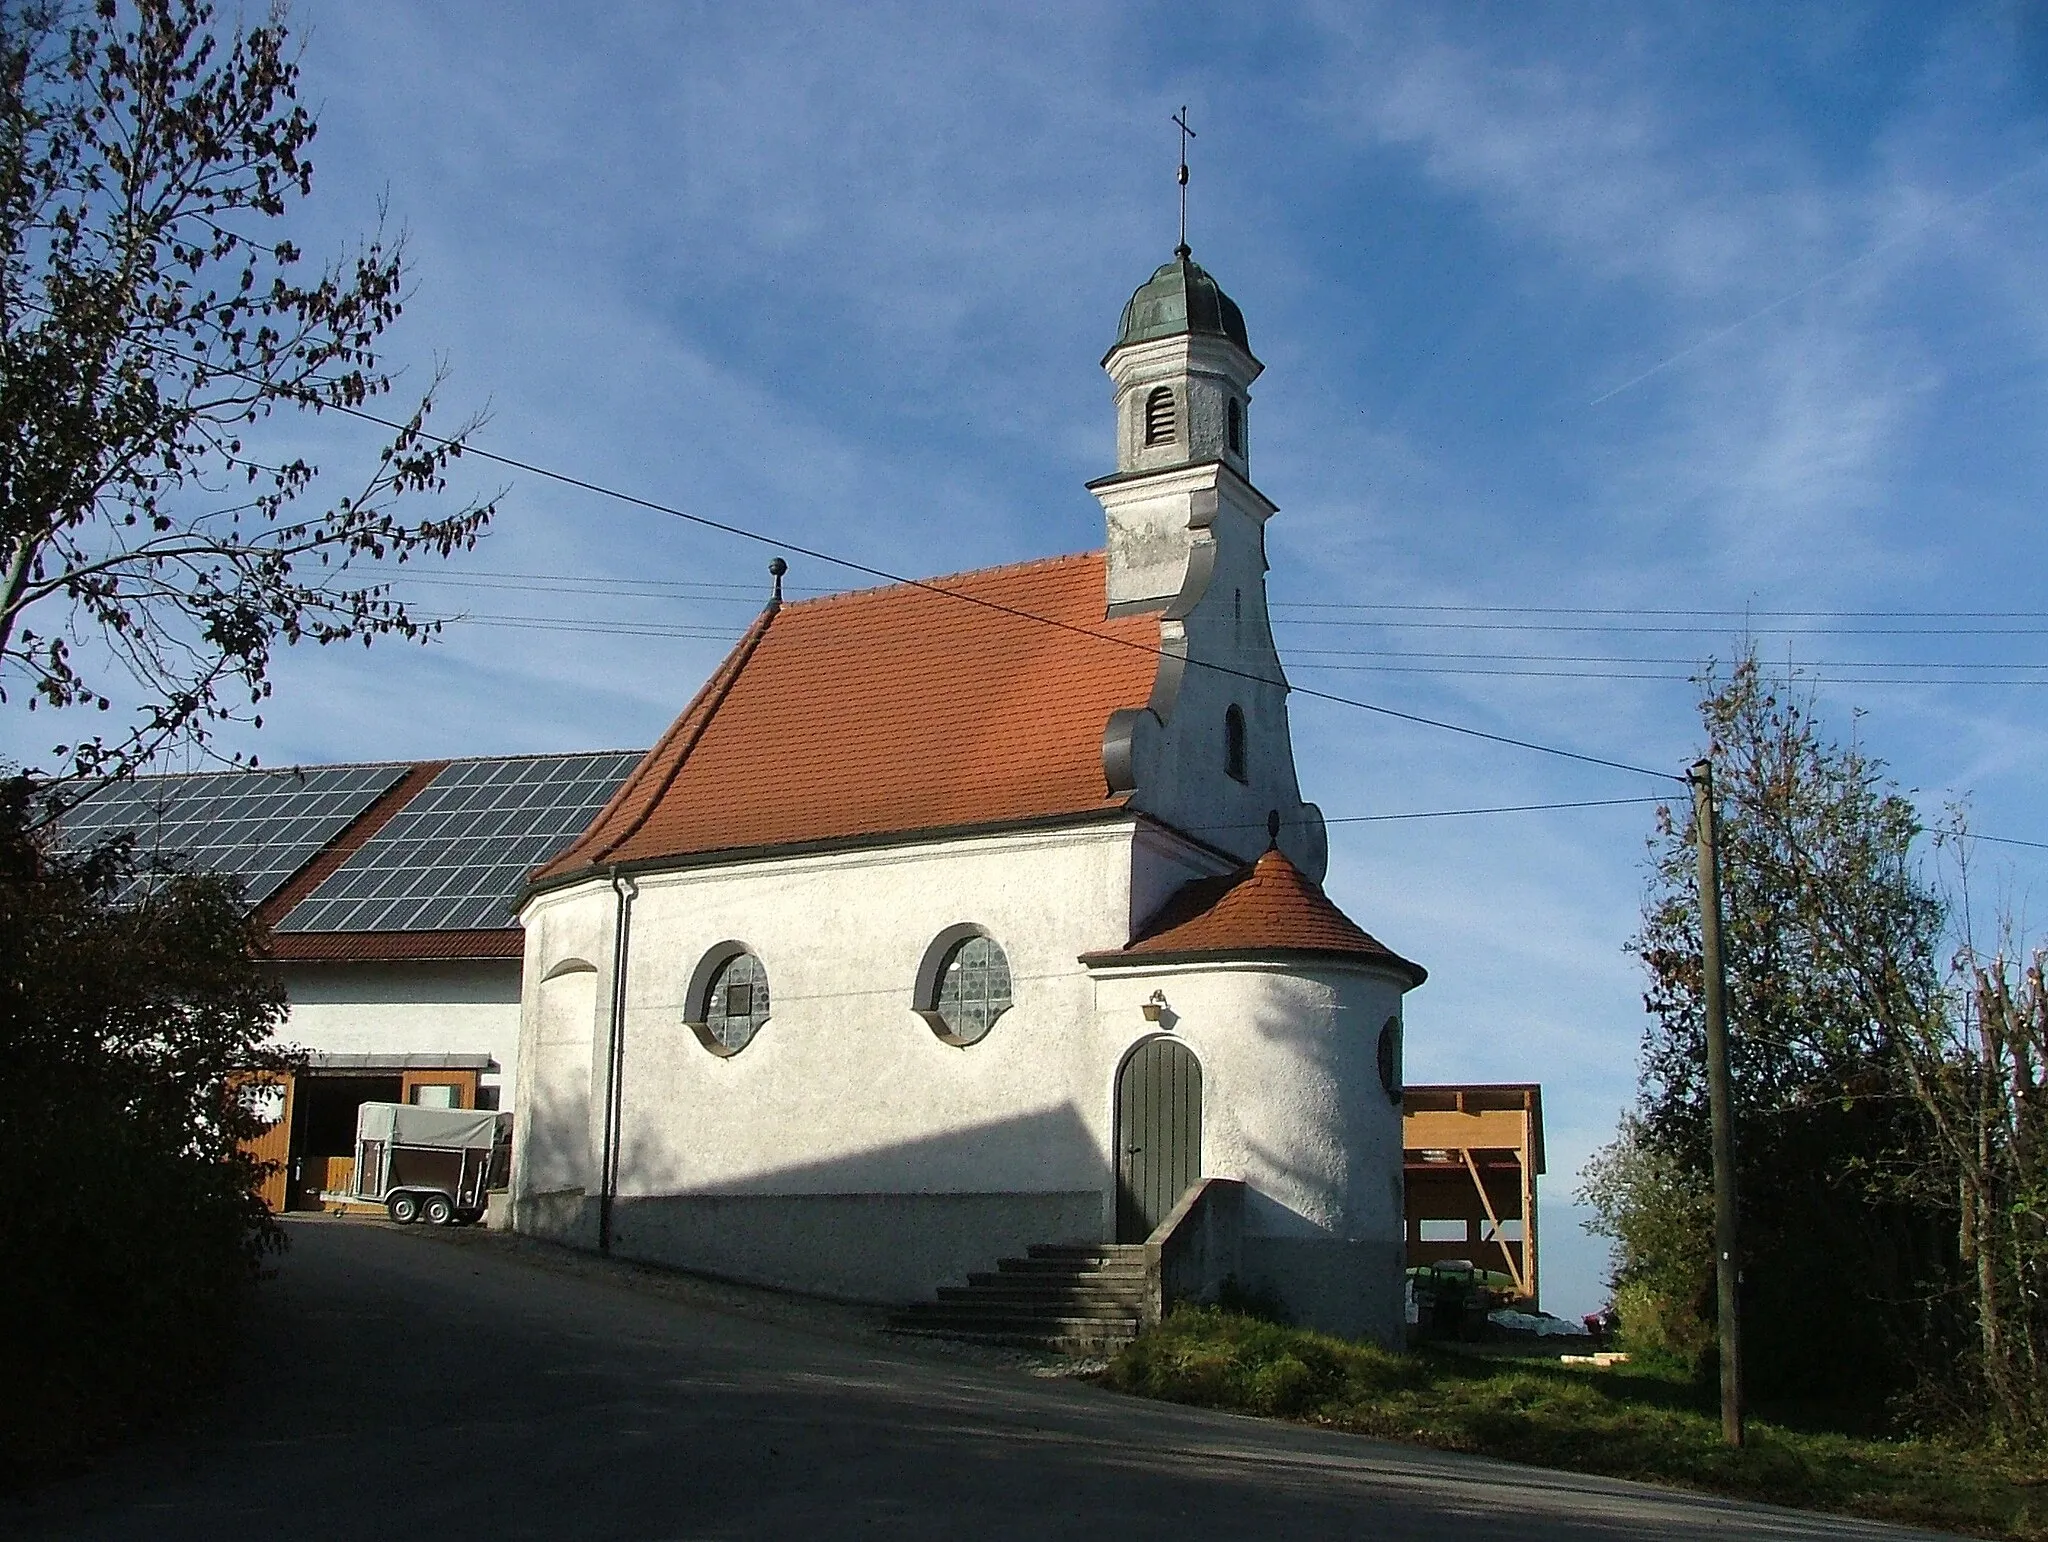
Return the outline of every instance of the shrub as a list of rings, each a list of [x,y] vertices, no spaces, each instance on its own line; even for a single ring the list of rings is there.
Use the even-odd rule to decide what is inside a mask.
[[[232,1088],[239,1070],[283,1061],[262,1047],[282,1014],[282,993],[252,959],[253,922],[234,885],[206,876],[142,872],[125,844],[75,856],[56,852],[30,830],[31,789],[19,779],[0,788],[0,1266],[11,1304],[0,1316],[0,1364],[7,1365],[7,1395],[0,1399],[0,1483],[14,1484],[61,1466],[187,1396],[225,1364],[239,1308],[266,1252],[281,1245],[281,1231],[252,1193],[260,1172],[239,1148],[256,1124]]]

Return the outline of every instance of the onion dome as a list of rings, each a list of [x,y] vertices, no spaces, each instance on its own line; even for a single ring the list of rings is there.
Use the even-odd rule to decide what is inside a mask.
[[[1181,335],[1211,335],[1225,338],[1250,354],[1243,314],[1212,277],[1191,259],[1187,246],[1176,249],[1176,255],[1135,292],[1124,309],[1116,347]]]

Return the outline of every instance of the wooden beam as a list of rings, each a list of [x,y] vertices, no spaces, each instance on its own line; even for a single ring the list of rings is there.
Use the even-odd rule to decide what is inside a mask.
[[[1469,1151],[1464,1151],[1463,1155],[1488,1219],[1494,1230],[1494,1241],[1501,1249],[1507,1270],[1519,1294],[1525,1297],[1529,1294],[1520,1268],[1501,1231],[1500,1223],[1482,1177]],[[1525,1237],[1527,1224],[1525,1219]]]
[[[1525,1287],[1532,1306],[1540,1309],[1537,1237],[1537,1195],[1530,1148],[1525,1144],[1520,1158],[1523,1229],[1521,1245],[1525,1276]]]
[[[1403,1120],[1403,1150],[1456,1150],[1467,1147],[1503,1150],[1526,1151],[1530,1140],[1529,1121],[1524,1110],[1484,1110],[1467,1113],[1423,1110],[1408,1113]]]

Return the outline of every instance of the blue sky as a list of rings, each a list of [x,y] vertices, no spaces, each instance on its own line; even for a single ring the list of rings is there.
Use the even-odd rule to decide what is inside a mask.
[[[2048,12],[2038,3],[1866,6],[534,6],[304,1],[307,97],[322,119],[303,245],[333,251],[387,207],[408,232],[417,289],[395,342],[418,380],[445,359],[451,412],[488,408],[482,446],[905,573],[937,573],[1099,545],[1100,510],[1081,485],[1113,464],[1107,382],[1097,368],[1124,300],[1174,244],[1174,108],[1195,123],[1190,242],[1242,306],[1266,374],[1255,391],[1256,480],[1282,508],[1268,530],[1283,653],[1296,683],[1648,766],[1681,768],[1697,749],[1688,673],[1753,633],[1766,657],[1805,664],[1824,714],[1885,758],[1929,806],[1967,794],[1980,830],[2048,841],[2040,779],[2048,601],[2037,553],[2048,444]],[[264,731],[235,739],[268,763],[647,744],[669,720],[764,594],[766,550],[532,478],[508,475],[502,517],[482,551],[408,596],[476,616],[433,645],[289,657]],[[1547,1305],[1563,1313],[1597,1305],[1604,1244],[1579,1236],[1568,1203],[1578,1166],[1632,1095],[1641,983],[1623,948],[1641,902],[1649,807],[1335,826],[1329,889],[1356,919],[1433,971],[1410,1003],[1410,1079],[1541,1080],[1548,1100]],[[1659,794],[1659,784],[1297,698],[1293,714],[1303,789],[1333,816]],[[1978,879],[2024,910],[2048,852],[1983,847]],[[505,574],[580,575],[638,588],[608,595],[511,588]],[[337,472],[370,440],[332,421],[305,432]],[[533,617],[693,629],[698,637],[533,629]],[[799,560],[799,591],[856,581]]]

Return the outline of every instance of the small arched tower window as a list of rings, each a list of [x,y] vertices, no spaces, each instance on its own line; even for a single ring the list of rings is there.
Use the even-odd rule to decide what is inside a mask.
[[[1228,401],[1226,418],[1228,450],[1233,454],[1243,455],[1243,411],[1238,399],[1233,398]]]
[[[1173,391],[1169,386],[1161,385],[1153,389],[1146,397],[1144,439],[1146,447],[1172,443],[1175,439],[1175,405]]]
[[[1225,736],[1225,768],[1227,775],[1240,782],[1248,782],[1246,732],[1244,715],[1240,707],[1233,704],[1227,709],[1224,722]]]

